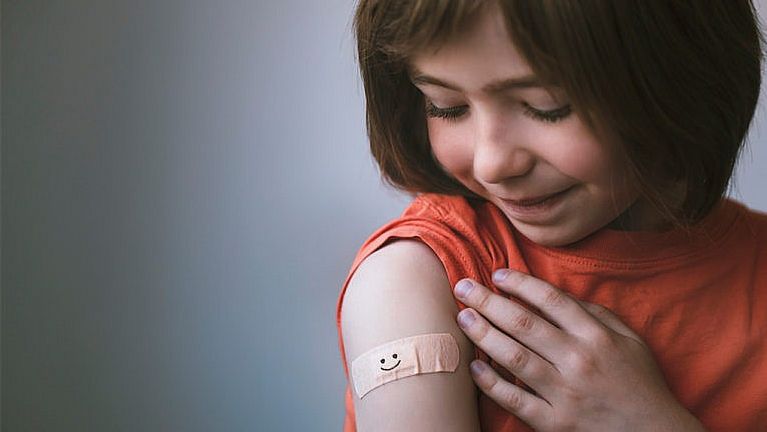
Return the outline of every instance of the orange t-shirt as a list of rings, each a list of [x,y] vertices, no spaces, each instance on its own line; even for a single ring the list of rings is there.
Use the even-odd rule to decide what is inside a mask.
[[[767,424],[767,215],[752,211],[737,202],[725,199],[689,235],[676,230],[663,233],[614,231],[605,228],[572,245],[556,248],[537,245],[517,232],[502,212],[490,202],[436,194],[424,194],[417,197],[400,216],[375,231],[359,250],[339,295],[336,315],[341,355],[347,379],[344,432],[355,431],[354,411],[340,321],[343,296],[352,274],[364,259],[389,241],[396,238],[416,238],[428,245],[444,265],[451,287],[463,278],[470,277],[495,290],[491,282],[492,271],[503,266],[526,272],[567,291],[579,299],[607,306],[648,343],[676,398],[711,431],[766,431]],[[478,403],[482,430],[491,432],[531,430],[517,418],[500,407],[480,391]],[[512,376],[502,367],[491,363],[499,373],[511,380]],[[487,354],[477,349],[476,357],[488,361]],[[459,309],[466,307],[456,300]]]

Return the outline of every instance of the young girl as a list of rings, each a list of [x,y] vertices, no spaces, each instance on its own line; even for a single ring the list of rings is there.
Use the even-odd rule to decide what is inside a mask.
[[[354,17],[359,59],[367,102],[367,125],[373,153],[387,182],[416,196],[402,215],[374,232],[359,250],[338,299],[337,320],[342,361],[348,380],[344,431],[521,431],[525,430],[694,431],[767,431],[767,216],[723,197],[758,100],[763,41],[750,0],[722,0],[709,2],[577,0],[360,0]],[[436,361],[397,376],[391,370],[408,361],[403,353],[380,354],[395,346]],[[371,351],[380,357],[382,375],[352,369],[353,360],[369,358]]]

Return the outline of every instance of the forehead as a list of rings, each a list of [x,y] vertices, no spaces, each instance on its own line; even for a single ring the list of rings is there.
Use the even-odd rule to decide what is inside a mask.
[[[489,94],[499,93],[507,90],[537,88],[544,88],[548,86],[534,74],[530,74],[498,79],[484,84],[481,89],[482,93]],[[464,91],[459,84],[454,83],[441,78],[429,75],[413,67],[409,73],[410,79],[413,84],[417,86],[436,86],[459,92]]]
[[[491,93],[512,88],[541,87],[545,85],[534,73],[531,67],[516,47],[506,29],[503,16],[485,9],[465,28],[450,37],[439,47],[419,50],[408,59],[407,65],[409,77],[414,84],[438,86],[457,91]]]

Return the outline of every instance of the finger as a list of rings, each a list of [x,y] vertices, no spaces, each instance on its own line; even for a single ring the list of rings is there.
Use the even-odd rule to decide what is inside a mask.
[[[619,317],[606,307],[601,305],[579,300],[579,303],[590,313],[607,327],[620,334],[627,337],[641,341],[641,337],[638,335],[619,318]]]
[[[536,430],[547,430],[547,419],[553,418],[553,408],[548,402],[503,379],[495,370],[486,363],[480,360],[474,360],[470,366],[473,378],[480,390],[507,411],[515,415]]]
[[[537,392],[546,398],[561,387],[562,376],[554,365],[518,342],[499,331],[473,309],[464,309],[458,315],[458,322],[462,329],[475,345],[485,352],[494,360]]]
[[[493,283],[501,290],[521,299],[540,310],[543,315],[568,333],[584,337],[590,337],[595,333],[604,331],[603,325],[599,321],[583,308],[579,302],[563,291],[542,280],[526,274],[508,269],[500,269],[493,273]]]
[[[563,331],[523,306],[502,296],[495,293],[481,284],[470,279],[465,279],[456,284],[455,291],[456,295],[463,303],[479,312],[483,317],[490,321],[493,325],[552,363],[557,359],[566,355],[572,342],[571,338]]]

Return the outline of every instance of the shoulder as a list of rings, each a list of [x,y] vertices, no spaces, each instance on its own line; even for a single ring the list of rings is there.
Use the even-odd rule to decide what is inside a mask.
[[[349,282],[341,311],[341,325],[346,359],[349,365],[364,353],[389,342],[417,335],[447,333],[455,338],[459,351],[459,364],[455,372],[420,374],[389,382],[374,389],[362,398],[353,396],[358,430],[404,430],[419,425],[426,429],[445,430],[475,430],[477,426],[476,391],[468,371],[468,364],[474,357],[473,345],[458,327],[455,319],[458,309],[444,268],[439,259],[429,247],[419,241],[403,239],[387,244],[366,258],[359,266]],[[416,405],[420,406],[418,410],[411,409]]]
[[[767,240],[767,213],[759,210],[750,208],[746,204],[731,198],[724,199],[725,206],[730,212],[735,214],[736,226],[740,228],[747,233],[749,238],[754,241],[758,242]]]
[[[472,199],[458,195],[450,195],[434,193],[423,193],[416,197],[405,212],[405,214],[412,213],[422,213],[429,214],[436,217],[451,219],[457,217],[473,217],[477,212],[477,207],[482,205],[483,201]]]
[[[364,347],[357,346],[357,341],[365,345],[385,342],[388,337],[397,336],[398,328],[406,327],[414,333],[434,331],[436,326],[444,327],[454,322],[453,318],[458,311],[447,275],[441,261],[427,245],[418,240],[400,239],[382,247],[362,261],[348,283],[341,311],[341,321],[347,352],[353,354],[362,352]]]
[[[747,219],[752,226],[758,227],[761,232],[765,235],[767,235],[767,212],[749,208],[744,205],[742,205],[745,214]]]

